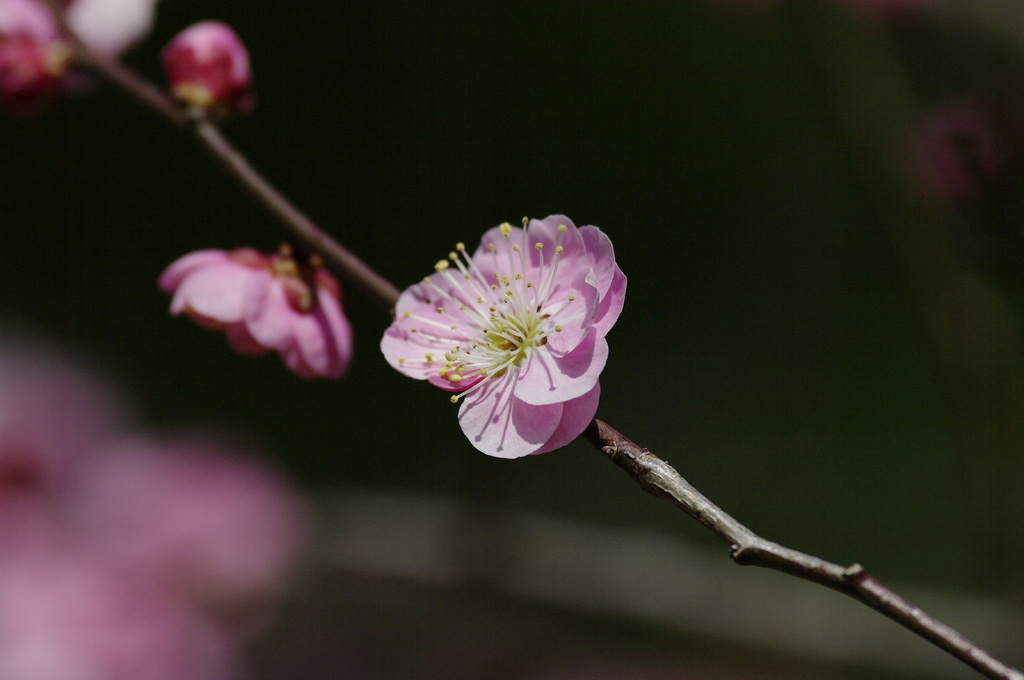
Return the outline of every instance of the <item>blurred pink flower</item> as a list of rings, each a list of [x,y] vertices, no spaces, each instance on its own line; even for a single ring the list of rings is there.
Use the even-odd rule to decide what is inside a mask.
[[[181,32],[166,45],[161,56],[167,79],[175,96],[187,105],[201,109],[218,117],[232,113],[249,111],[253,105],[250,64],[248,52],[236,33],[228,25],[214,21],[205,21],[193,25]]]
[[[171,314],[187,313],[202,327],[223,330],[233,348],[241,354],[259,354],[274,350],[278,351],[289,368],[302,378],[321,377],[339,379],[347,371],[352,355],[352,328],[342,310],[340,288],[336,280],[319,265],[299,265],[286,248],[279,254],[266,255],[244,247],[233,251],[201,250],[183,256],[170,265],[160,277],[160,288],[172,295]]]
[[[476,448],[492,456],[511,458],[549,451],[567,444],[584,430],[596,412],[600,390],[598,380],[609,353],[605,337],[622,309],[627,280],[615,262],[611,241],[596,226],[577,228],[566,216],[554,215],[542,220],[531,220],[522,230],[505,223],[488,231],[471,259],[462,244],[435,266],[436,274],[405,290],[396,306],[397,318],[384,335],[380,347],[389,364],[404,374],[455,392],[452,402],[463,401],[459,414],[460,426]]]
[[[0,0],[0,107],[12,113],[21,114],[33,113],[46,104],[58,89],[58,82],[64,71],[66,51],[58,41],[59,31],[53,16],[35,0]]]
[[[75,550],[66,545],[53,545],[46,549],[13,552],[5,549],[0,557],[0,676],[6,680],[226,680],[235,676],[232,650],[225,636],[190,607],[167,594],[146,579],[114,568],[90,553]]]
[[[309,542],[312,518],[300,497],[272,470],[221,445],[191,437],[162,441],[138,438],[122,440],[97,454],[82,476],[74,499],[74,518],[86,538],[135,572],[150,574],[172,588],[206,603],[229,605],[277,591]]]
[[[93,449],[116,432],[128,419],[129,409],[124,399],[108,385],[76,364],[43,347],[37,339],[26,338],[17,340],[0,338],[0,519],[4,512],[5,501],[24,494],[47,494],[59,490],[67,484],[72,468],[89,455]]]
[[[62,40],[57,22],[41,0],[0,0],[0,107],[15,114],[27,114],[37,112],[58,93],[82,89],[90,83],[89,78],[68,68],[70,47]],[[105,56],[114,57],[126,50],[149,32],[154,22],[156,0],[66,0],[64,4],[67,23],[85,45]]]
[[[956,201],[972,198],[978,194],[986,184],[997,183],[1006,179],[1015,165],[1019,164],[1021,152],[1021,135],[1009,121],[1009,117],[1001,115],[994,106],[982,100],[964,100],[935,108],[922,119],[910,143],[910,156],[911,170],[923,191],[933,197]]]

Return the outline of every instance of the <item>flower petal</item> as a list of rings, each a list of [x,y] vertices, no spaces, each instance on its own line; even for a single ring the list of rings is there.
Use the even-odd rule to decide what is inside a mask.
[[[319,305],[308,314],[296,314],[293,319],[291,343],[281,350],[282,357],[288,367],[299,376],[308,379],[319,377],[338,379],[342,377],[348,368],[351,349],[352,328],[338,306],[337,300],[321,289],[318,296]]]
[[[556,324],[557,331],[547,333],[547,348],[554,356],[560,356],[574,350],[584,339],[591,327],[596,316],[600,300],[597,289],[592,283],[594,276],[593,271],[588,268],[585,272],[581,272],[571,284],[560,287],[549,301],[544,313],[557,314],[548,323]]]
[[[516,398],[513,394],[514,381],[509,379],[494,379],[482,388],[466,397],[460,409],[458,418],[463,431],[475,448],[488,455],[504,458],[518,458],[537,451],[552,436],[561,420],[563,407],[561,403],[557,403],[540,406],[528,404]]]
[[[541,348],[531,354],[515,385],[515,393],[518,398],[530,404],[541,405],[567,401],[583,395],[590,391],[596,383],[607,361],[609,349],[607,342],[602,335],[591,332],[576,349],[562,357],[557,357]]]
[[[205,249],[189,253],[177,259],[164,270],[159,279],[159,288],[166,293],[172,293],[181,283],[184,277],[198,269],[208,265],[224,263],[228,260],[228,253],[222,250],[210,249]]]
[[[562,417],[556,429],[542,447],[532,453],[537,454],[547,452],[565,446],[578,437],[584,431],[595,416],[600,398],[600,385],[598,382],[588,393],[564,403]]]
[[[283,350],[291,345],[296,319],[299,315],[288,302],[284,287],[274,277],[270,272],[259,270],[254,272],[242,297],[243,317],[250,334],[259,344],[279,350]]]
[[[457,309],[442,308],[445,312],[439,313],[435,304],[421,304],[397,309],[398,317],[387,330],[382,338],[381,349],[387,361],[393,368],[410,377],[423,380],[436,375],[445,363],[444,353],[459,343],[470,344],[474,339],[463,330],[469,325],[469,318]],[[450,326],[457,326],[454,331]]]
[[[172,314],[179,314],[185,311],[190,311],[197,315],[223,323],[232,323],[240,320],[244,314],[244,302],[253,281],[261,272],[230,262],[212,264],[195,269],[184,277],[174,293],[170,309]]]

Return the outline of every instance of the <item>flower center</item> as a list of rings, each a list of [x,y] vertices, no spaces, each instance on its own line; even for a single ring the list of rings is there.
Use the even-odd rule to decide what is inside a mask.
[[[493,258],[469,258],[461,242],[447,258],[434,265],[438,276],[425,278],[424,282],[437,293],[426,303],[435,306],[436,314],[404,314],[422,323],[409,331],[417,335],[415,343],[426,349],[422,359],[413,360],[437,369],[437,375],[455,386],[468,385],[467,389],[451,397],[453,403],[493,379],[521,370],[534,350],[546,344],[548,335],[562,330],[556,319],[575,297],[555,295],[557,269],[564,249],[562,243],[565,226],[560,226],[553,256],[545,263],[544,244],[537,242],[531,246],[540,254],[536,262],[527,256],[529,243],[526,219],[520,239],[513,239],[514,228],[506,222],[499,227],[504,244],[486,243]]]

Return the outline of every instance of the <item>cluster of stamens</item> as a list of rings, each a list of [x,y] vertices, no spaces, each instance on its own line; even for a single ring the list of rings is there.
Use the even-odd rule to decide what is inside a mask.
[[[546,344],[548,334],[562,331],[557,319],[574,300],[573,295],[552,299],[560,260],[564,249],[562,243],[567,227],[560,224],[554,252],[546,263],[543,242],[529,243],[528,221],[524,218],[521,243],[504,248],[507,257],[500,257],[496,243],[486,244],[493,258],[493,272],[485,274],[466,252],[464,243],[458,243],[448,257],[435,265],[436,275],[423,280],[437,295],[425,302],[436,306],[434,313],[426,315],[405,311],[404,316],[420,323],[409,331],[417,335],[417,344],[427,349],[421,358],[398,360],[402,364],[415,361],[438,369],[436,374],[453,384],[467,383],[468,388],[450,398],[452,403],[483,386],[487,381],[520,370],[532,350]],[[509,242],[514,227],[505,222],[499,228],[503,238]],[[529,262],[528,247],[536,249],[540,255],[538,266]]]

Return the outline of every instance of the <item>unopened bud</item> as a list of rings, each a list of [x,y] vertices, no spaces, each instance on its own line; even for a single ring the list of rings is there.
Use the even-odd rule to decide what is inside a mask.
[[[31,0],[0,0],[0,107],[14,113],[23,114],[35,112],[51,98],[64,68],[63,50],[58,38],[58,28],[54,19],[43,6]]]
[[[206,21],[195,24],[178,34],[163,50],[162,58],[168,83],[175,97],[185,104],[216,117],[247,111],[253,107],[250,64],[248,52],[235,32],[228,25],[214,21]]]

